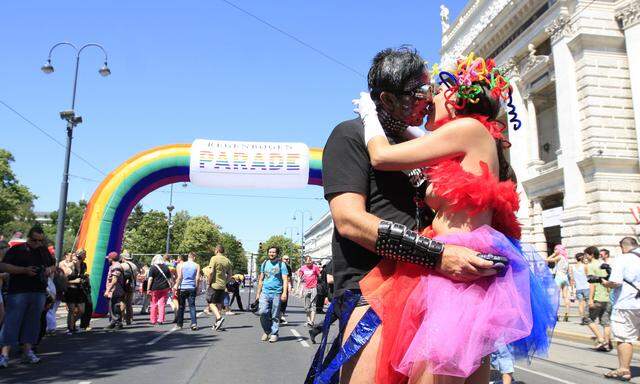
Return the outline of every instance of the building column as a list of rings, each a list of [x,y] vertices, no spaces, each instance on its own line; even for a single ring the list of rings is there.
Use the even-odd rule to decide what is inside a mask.
[[[507,117],[509,140],[511,144],[509,152],[510,163],[518,179],[517,191],[520,198],[520,207],[517,216],[523,227],[523,234],[529,233],[531,224],[529,208],[530,204],[521,182],[529,178],[527,167],[529,161],[528,150],[528,135],[529,129],[527,117],[527,112],[519,89],[521,85],[519,71],[515,60],[512,58],[507,61],[504,66],[506,70],[505,74],[509,77],[513,91],[512,92],[512,101],[522,125],[516,131],[513,123],[508,123],[508,115]]]
[[[546,257],[547,255],[547,246],[542,217],[542,208],[541,201],[539,198],[535,198],[532,200],[531,219],[532,226],[531,231],[531,242],[536,250],[542,255]]]
[[[621,22],[624,31],[627,56],[628,60],[634,116],[639,162],[640,160],[640,58],[638,53],[640,52],[640,1],[635,0],[617,12],[615,18]]]
[[[537,167],[544,163],[540,160],[539,149],[539,138],[536,109],[534,101],[533,95],[526,93],[525,98],[527,105],[528,125],[529,149],[528,147],[529,159],[527,165],[530,175],[537,175]]]
[[[575,61],[568,45],[573,33],[570,16],[562,13],[551,25],[546,28],[546,32],[550,35],[552,48],[556,83],[557,117],[560,145],[558,164],[563,170],[565,191],[563,204],[564,208],[562,232],[562,238],[571,238],[578,229],[572,227],[585,225],[590,222],[590,217],[586,202],[584,180],[577,163],[582,158],[581,147],[581,127],[577,93],[577,84],[575,72]]]

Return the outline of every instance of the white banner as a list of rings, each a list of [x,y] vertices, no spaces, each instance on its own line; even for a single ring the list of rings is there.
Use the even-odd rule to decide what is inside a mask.
[[[309,148],[303,143],[250,142],[196,139],[192,144],[190,162],[190,181],[196,185],[210,187],[233,188],[302,188],[307,185],[309,174]]]
[[[563,211],[563,207],[556,207],[541,211],[542,215],[543,227],[546,228],[556,226],[561,226],[561,218]]]

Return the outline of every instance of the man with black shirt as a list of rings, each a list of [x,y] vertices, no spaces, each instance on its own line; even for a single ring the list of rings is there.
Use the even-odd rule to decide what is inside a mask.
[[[18,344],[23,344],[23,361],[32,364],[38,363],[40,359],[32,352],[32,345],[36,343],[39,335],[41,315],[43,311],[46,298],[47,278],[55,269],[54,262],[45,246],[45,236],[43,230],[39,227],[34,227],[29,230],[27,241],[9,249],[2,262],[8,265],[11,276],[9,282],[6,303],[7,310],[4,323],[0,335],[0,343],[2,347],[2,356],[0,356],[0,367],[7,368],[11,346]],[[22,268],[23,274],[16,274],[11,271],[17,267]]]
[[[349,307],[344,302],[348,300],[356,305],[347,323],[340,325],[344,343],[365,313],[370,315],[369,307],[361,296],[358,282],[382,259],[380,255],[399,261],[405,257],[386,246],[392,243],[390,234],[397,234],[410,246],[401,249],[412,261],[435,269],[440,273],[458,281],[472,281],[481,277],[496,274],[490,268],[493,264],[477,256],[477,252],[463,247],[444,245],[418,235],[410,229],[420,229],[429,224],[425,219],[424,192],[426,183],[420,170],[405,172],[373,170],[364,140],[364,126],[358,118],[340,123],[333,131],[325,145],[323,157],[323,181],[325,197],[328,201],[335,227],[332,240],[333,270],[337,311]],[[420,126],[432,105],[432,100],[422,97],[431,82],[423,59],[413,49],[385,49],[377,54],[368,75],[368,84],[371,96],[378,107],[378,115],[387,136],[392,143],[404,141],[407,136],[416,136],[417,129],[407,130],[408,126]],[[341,383],[358,382],[375,382],[376,360],[382,324],[356,355],[348,356],[340,374]],[[307,382],[316,375],[312,366]],[[324,371],[325,376],[337,374]],[[317,367],[318,356],[313,363]]]

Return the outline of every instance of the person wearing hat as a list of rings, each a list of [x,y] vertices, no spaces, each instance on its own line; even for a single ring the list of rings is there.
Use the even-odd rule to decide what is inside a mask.
[[[124,289],[124,320],[127,325],[130,325],[133,319],[133,300],[136,282],[136,278],[139,272],[138,266],[132,261],[132,257],[129,252],[125,250],[122,253],[122,260],[121,265],[123,269]]]
[[[85,261],[86,259],[86,250],[82,249],[76,250],[76,255],[79,261],[81,267],[82,289],[84,293],[86,301],[85,302],[85,306],[83,314],[80,320],[80,327],[83,331],[87,331],[91,330],[90,323],[92,317],[93,311],[93,305],[92,301],[91,292],[90,277],[88,271],[88,267]]]
[[[120,260],[121,258],[117,252],[110,252],[106,257],[110,264],[104,296],[110,300],[111,321],[107,329],[122,329],[124,295],[124,272]]]

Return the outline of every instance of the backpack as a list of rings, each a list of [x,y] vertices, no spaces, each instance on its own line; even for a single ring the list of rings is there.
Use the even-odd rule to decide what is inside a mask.
[[[128,261],[122,263],[124,286],[124,291],[128,293],[133,292],[135,285],[135,278],[132,267]],[[126,268],[123,266],[126,264]]]

